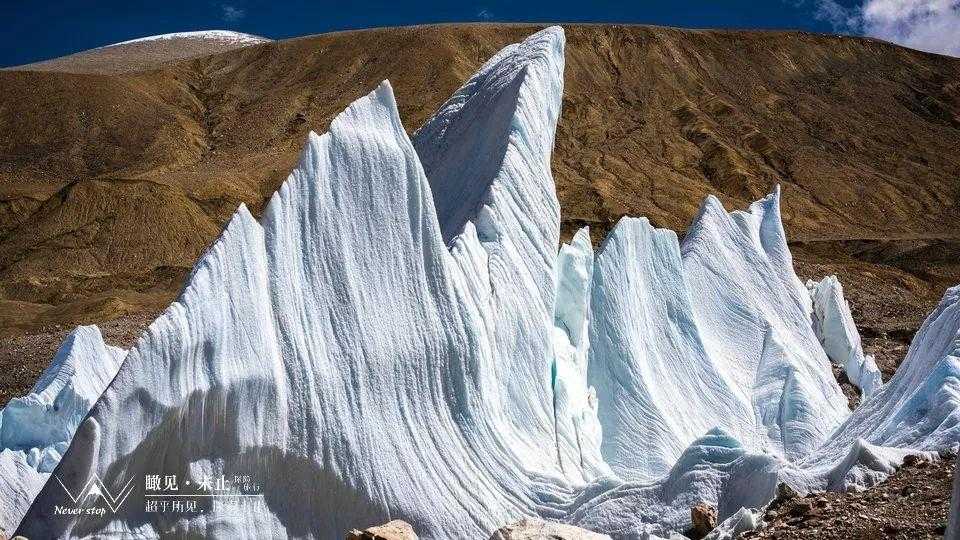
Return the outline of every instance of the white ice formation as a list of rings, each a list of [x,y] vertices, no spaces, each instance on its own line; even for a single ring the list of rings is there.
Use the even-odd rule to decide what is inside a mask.
[[[0,534],[11,532],[25,513],[68,447],[77,427],[115,375],[121,363],[126,351],[105,344],[97,326],[83,326],[76,329],[67,336],[50,365],[42,374],[28,395],[12,399],[0,412],[0,518]]]
[[[742,508],[720,524],[702,540],[736,540],[740,538],[742,533],[756,529],[761,525],[762,519],[762,512],[755,510],[746,508]]]
[[[908,453],[939,451],[960,439],[960,367],[956,349],[960,315],[960,289],[952,289],[921,329],[900,371],[851,414],[811,322],[811,297],[794,273],[781,222],[779,190],[743,211],[727,212],[714,197],[707,198],[684,240],[641,219],[623,218],[595,254],[586,229],[558,251],[560,212],[549,165],[562,97],[564,33],[553,26],[499,52],[409,140],[401,124],[390,85],[385,82],[337,116],[324,136],[310,135],[298,166],[268,204],[260,224],[242,206],[196,266],[181,296],[141,337],[79,429],[54,474],[66,485],[80,486],[97,477],[113,491],[134,480],[134,493],[118,511],[96,516],[59,515],[54,508],[71,504],[61,485],[46,484],[19,528],[27,537],[123,536],[340,538],[351,527],[403,518],[424,538],[481,538],[525,516],[563,522],[619,538],[667,537],[690,526],[690,506],[703,502],[716,506],[723,521],[767,504],[781,481],[800,491],[867,485],[882,478]],[[221,475],[248,475],[259,483],[262,505],[180,514],[146,512],[144,477],[175,475],[182,485]]]
[[[960,540],[960,459],[957,459],[957,465],[954,477],[948,527],[943,540]]]
[[[834,363],[842,366],[849,381],[860,389],[864,397],[870,396],[883,384],[881,374],[872,356],[864,354],[860,337],[852,317],[848,304],[844,298],[842,286],[836,276],[831,275],[818,282],[810,280],[806,284],[812,299],[812,315],[814,331],[827,355]]]

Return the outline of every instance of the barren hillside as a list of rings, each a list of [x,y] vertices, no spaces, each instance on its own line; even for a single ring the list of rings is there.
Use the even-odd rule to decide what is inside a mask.
[[[50,71],[68,73],[121,74],[160,68],[176,61],[219,53],[254,44],[271,41],[267,38],[231,31],[213,30],[206,31],[183,32],[145,37],[105,46],[60,57],[5,69],[39,71]]]
[[[839,271],[869,343],[892,368],[922,317],[950,282],[960,282],[960,208],[960,61],[871,40],[790,32],[700,31],[641,26],[567,25],[565,96],[554,156],[554,173],[563,210],[565,236],[581,225],[591,225],[596,243],[622,214],[645,215],[659,226],[683,230],[705,194],[717,193],[728,207],[743,207],[779,182],[784,189],[785,218],[801,274],[810,277]],[[336,33],[242,47],[228,51],[191,49],[179,61],[167,45],[134,44],[118,56],[106,49],[0,72],[0,334],[8,351],[28,333],[51,348],[59,327],[129,316],[142,325],[142,314],[164,307],[175,295],[187,270],[241,201],[258,211],[294,164],[307,130],[324,131],[333,116],[385,78],[393,82],[405,126],[412,133],[487,57],[538,29],[529,25],[445,25]],[[3,365],[17,364],[18,354],[4,354]]]

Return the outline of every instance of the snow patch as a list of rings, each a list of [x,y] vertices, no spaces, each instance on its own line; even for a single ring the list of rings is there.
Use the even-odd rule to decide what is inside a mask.
[[[238,32],[225,30],[205,30],[203,31],[177,32],[143,37],[107,45],[99,48],[106,48],[137,43],[183,39],[215,41],[220,42],[241,45],[251,45],[273,41],[260,36]]]

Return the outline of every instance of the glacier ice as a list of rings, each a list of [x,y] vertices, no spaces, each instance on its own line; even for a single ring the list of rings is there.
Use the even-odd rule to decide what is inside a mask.
[[[48,368],[43,372],[27,396],[12,399],[0,412],[0,494],[0,532],[11,532],[25,513],[68,447],[78,426],[118,371],[125,353],[122,349],[105,344],[97,326],[80,326],[67,335]]]
[[[749,524],[784,481],[799,491],[850,488],[879,481],[909,453],[935,452],[960,441],[960,289],[951,289],[918,334],[901,369],[851,413],[833,375],[825,335],[845,347],[859,343],[845,303],[832,305],[839,288],[825,291],[819,310],[840,309],[840,321],[813,327],[818,301],[796,277],[781,220],[779,189],[744,211],[727,212],[716,198],[708,197],[683,239],[642,219],[624,218],[594,253],[586,228],[558,250],[560,212],[549,164],[563,92],[564,34],[553,26],[497,53],[410,140],[401,124],[392,90],[387,81],[346,109],[322,136],[311,133],[297,166],[270,201],[259,224],[242,205],[193,270],[180,297],[142,335],[80,425],[54,472],[62,482],[45,484],[18,528],[27,537],[131,536],[294,537],[337,538],[359,524],[404,519],[424,538],[480,538],[525,516],[563,522],[619,538],[667,537],[690,526],[690,506],[703,502],[714,505],[731,529]],[[146,476],[171,475],[193,484],[218,475],[249,475],[260,484],[263,505],[223,511],[211,504],[195,514],[158,514],[145,511]],[[130,502],[105,515],[61,515],[53,509],[71,503],[62,485],[85,485],[95,478],[114,491],[133,481]],[[22,464],[0,461],[3,482],[19,479]]]
[[[882,377],[873,357],[864,354],[860,338],[847,303],[843,296],[842,286],[836,276],[828,276],[818,282],[810,280],[806,285],[810,292],[812,301],[812,315],[814,331],[828,356],[834,363],[842,366],[849,381],[860,389],[864,398],[872,395],[882,384]]]
[[[954,477],[951,503],[949,513],[949,521],[947,530],[943,540],[956,540],[960,539],[960,459],[958,459],[956,471],[954,473]]]
[[[741,537],[742,533],[756,529],[761,523],[762,517],[760,512],[746,508],[742,508],[720,524],[703,539],[706,540],[735,540]]]

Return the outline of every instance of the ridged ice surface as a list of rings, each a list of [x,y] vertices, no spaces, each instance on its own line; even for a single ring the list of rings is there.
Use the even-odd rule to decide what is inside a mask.
[[[812,297],[812,314],[814,331],[831,361],[843,367],[850,382],[861,389],[863,396],[869,396],[882,386],[882,376],[872,356],[864,354],[859,334],[856,329],[849,307],[843,296],[842,286],[836,276],[828,276],[819,282],[808,281],[806,285]]]
[[[180,298],[142,336],[79,429],[55,474],[78,486],[96,475],[114,489],[135,478],[131,503],[104,517],[54,515],[66,497],[60,486],[46,485],[24,518],[20,532],[32,538],[96,535],[341,538],[349,528],[404,518],[423,538],[483,538],[526,515],[567,522],[621,539],[686,530],[692,505],[708,501],[733,528],[769,501],[781,480],[801,490],[862,486],[883,478],[909,453],[954,447],[958,441],[960,290],[953,288],[919,333],[898,375],[850,413],[812,323],[813,301],[793,270],[780,217],[778,190],[743,212],[728,213],[715,198],[708,198],[681,245],[673,232],[652,228],[646,220],[624,218],[595,253],[585,229],[557,251],[560,215],[549,162],[562,98],[564,35],[554,26],[505,49],[488,62],[410,141],[400,122],[391,86],[386,82],[335,118],[325,136],[310,135],[299,164],[266,208],[260,224],[242,206],[194,270]],[[146,474],[177,475],[181,483],[221,475],[249,475],[261,484],[264,507],[173,516],[145,512],[143,479]]]
[[[94,326],[84,326],[76,329],[67,336],[48,368],[43,372],[28,395],[12,399],[0,412],[0,533],[9,533],[15,528],[67,449],[78,426],[115,375],[121,364],[126,351],[105,344],[98,328]]]

